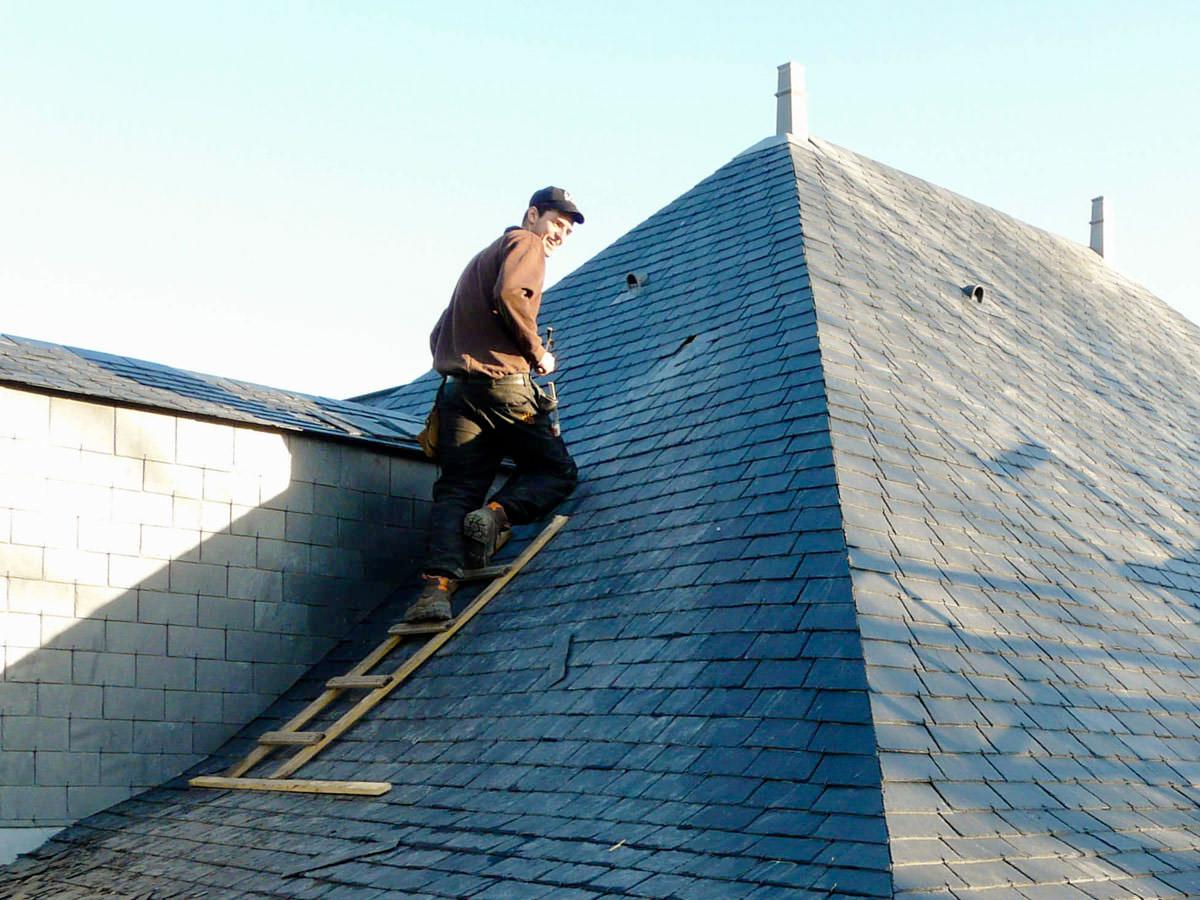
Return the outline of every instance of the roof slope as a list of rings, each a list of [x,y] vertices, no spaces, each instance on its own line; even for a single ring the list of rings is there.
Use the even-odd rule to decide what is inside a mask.
[[[818,140],[796,147],[780,139],[740,156],[548,291],[543,316],[561,337],[563,426],[584,473],[567,529],[444,654],[302,773],[307,777],[390,779],[398,786],[385,798],[341,800],[157,790],[75,827],[49,849],[63,855],[14,868],[21,887],[237,892],[267,896],[676,897],[936,896],[1061,897],[1197,896],[1196,612],[1200,595],[1197,329],[1077,246]],[[368,399],[406,413],[423,413],[433,386],[430,378]],[[272,712],[287,716],[327,671],[321,670]],[[969,281],[986,285],[985,303],[969,302],[958,288]],[[627,271],[647,272],[644,287],[627,289]]]
[[[1133,283],[1115,274],[1092,252],[916,179],[818,141],[812,149],[793,147],[832,421],[832,436],[883,775],[897,891],[995,887],[997,895],[1056,896],[1200,896],[1200,698],[1200,626],[1200,330]],[[968,282],[986,285],[985,301],[977,306],[957,289]]]
[[[415,437],[424,420],[349,401],[307,395],[179,369],[147,361],[7,335],[0,335],[0,383],[24,386],[93,399],[256,425],[373,443],[416,447]]]
[[[123,888],[195,889],[236,883],[237,891],[325,896],[322,890],[393,890],[396,896],[721,897],[887,896],[891,891],[880,785],[836,493],[812,300],[803,254],[793,167],[786,146],[738,158],[564,280],[546,297],[544,318],[562,335],[564,427],[584,473],[567,529],[444,654],[302,773],[307,777],[382,777],[397,786],[377,801],[159,790],[73,829],[64,840],[87,842],[36,870],[94,888],[115,878],[87,859],[120,869]],[[353,838],[368,839],[375,855],[282,881],[279,873],[319,862],[312,855],[354,849]],[[429,402],[426,384],[390,404],[414,412]],[[626,291],[625,273],[634,268],[651,273],[645,288]],[[299,693],[278,706],[280,716],[301,700]]]

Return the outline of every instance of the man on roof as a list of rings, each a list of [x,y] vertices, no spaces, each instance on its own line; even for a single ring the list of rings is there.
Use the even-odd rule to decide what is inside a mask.
[[[551,427],[547,398],[530,375],[554,372],[556,359],[539,338],[538,319],[546,260],[584,219],[568,191],[549,186],[532,194],[520,225],[509,228],[468,263],[429,339],[435,368],[445,378],[437,397],[439,478],[435,481],[422,590],[404,615],[407,622],[440,621],[451,618],[451,598],[465,569],[482,568],[509,537],[512,526],[539,520],[571,493],[577,483],[577,469],[561,437]],[[517,470],[486,504],[487,493],[505,456],[512,459]]]

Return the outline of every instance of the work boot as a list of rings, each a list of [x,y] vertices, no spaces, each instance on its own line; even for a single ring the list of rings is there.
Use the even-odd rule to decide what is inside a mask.
[[[403,619],[407,623],[438,621],[445,621],[452,618],[451,598],[457,587],[457,581],[444,576],[421,574],[424,585],[421,592],[408,608]]]
[[[511,537],[511,527],[503,507],[499,503],[491,502],[482,507],[467,514],[464,519],[463,530],[465,538],[465,560],[467,569],[478,569],[487,566],[492,557]]]

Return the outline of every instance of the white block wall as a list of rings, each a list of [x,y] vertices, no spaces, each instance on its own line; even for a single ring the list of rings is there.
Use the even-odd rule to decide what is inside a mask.
[[[419,561],[434,469],[420,461],[358,446],[0,387],[0,827],[66,824],[168,779],[204,757],[260,712],[326,652],[348,627],[411,575]]]

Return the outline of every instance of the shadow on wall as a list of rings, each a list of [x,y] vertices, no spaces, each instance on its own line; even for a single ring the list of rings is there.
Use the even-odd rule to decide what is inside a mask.
[[[0,827],[61,826],[175,776],[212,752],[280,695],[362,617],[415,573],[433,468],[417,461],[348,445],[2,389],[1,404],[20,407],[38,421],[0,441],[0,561],[4,592],[0,694]]]

